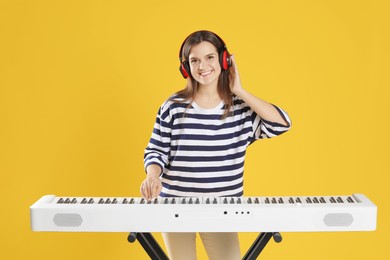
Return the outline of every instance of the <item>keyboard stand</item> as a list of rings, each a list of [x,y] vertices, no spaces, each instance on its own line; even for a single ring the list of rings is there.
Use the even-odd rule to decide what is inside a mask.
[[[141,245],[147,253],[152,260],[170,260],[154,238],[151,233],[139,233],[131,232],[128,236],[128,241],[131,243],[135,242],[137,239]],[[249,249],[245,255],[241,260],[256,260],[264,248],[273,236],[274,241],[278,243],[282,242],[282,235],[278,232],[274,232],[272,233],[260,233]]]
[[[282,237],[280,233],[278,232],[271,232],[269,233],[260,233],[249,249],[245,255],[242,259],[243,260],[256,260],[259,255],[272,237],[276,243],[280,243],[282,241]]]
[[[169,260],[168,256],[165,253],[157,242],[154,238],[151,233],[139,233],[131,232],[128,236],[128,240],[131,244],[132,243],[136,240],[138,240],[141,245],[147,253],[152,260]]]

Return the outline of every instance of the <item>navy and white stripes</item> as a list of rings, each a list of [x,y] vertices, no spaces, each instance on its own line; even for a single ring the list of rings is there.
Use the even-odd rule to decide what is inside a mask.
[[[224,110],[223,102],[213,109],[202,109],[194,101],[189,107],[189,102],[182,102],[178,103],[171,100],[166,101],[159,109],[150,142],[145,150],[144,161],[145,168],[151,164],[157,164],[162,168],[163,172],[162,178],[163,188],[160,196],[164,197],[181,196],[208,196],[212,197],[223,196],[243,196],[243,173],[246,148],[255,141],[262,138],[268,138],[282,134],[290,128],[291,122],[286,112],[275,106],[282,116],[290,124],[287,126],[263,120],[240,99],[234,96],[233,101],[232,113],[221,121]]]

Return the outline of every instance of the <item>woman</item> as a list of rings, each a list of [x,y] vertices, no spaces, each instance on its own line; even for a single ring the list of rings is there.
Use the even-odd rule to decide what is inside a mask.
[[[147,175],[140,188],[141,194],[149,200],[158,196],[165,197],[202,197],[243,196],[243,171],[246,148],[255,141],[262,138],[269,138],[283,133],[290,128],[290,118],[282,109],[254,96],[242,87],[234,57],[229,54],[223,40],[211,31],[197,31],[188,36],[181,46],[179,55],[181,73],[187,80],[186,87],[169,98],[159,109],[150,142],[145,150],[144,162]],[[237,233],[200,233],[201,238],[210,259],[241,259]],[[196,259],[195,233],[162,233],[170,259]]]

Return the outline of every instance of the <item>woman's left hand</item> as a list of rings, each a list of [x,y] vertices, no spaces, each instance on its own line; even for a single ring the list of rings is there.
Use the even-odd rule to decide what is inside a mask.
[[[232,66],[229,68],[230,72],[229,79],[229,83],[231,91],[236,95],[239,96],[240,91],[244,90],[243,89],[240,78],[238,70],[236,64],[235,60],[234,55],[231,55],[230,58],[232,62]]]

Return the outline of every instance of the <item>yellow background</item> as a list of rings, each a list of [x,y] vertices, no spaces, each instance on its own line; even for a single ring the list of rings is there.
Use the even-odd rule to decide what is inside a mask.
[[[376,232],[326,233],[282,233],[284,239],[281,244],[270,242],[260,259],[390,259],[389,162],[389,100],[390,96],[389,59],[390,1],[354,1],[330,0],[272,1],[221,1],[168,1],[32,1],[2,0],[0,4],[0,153],[1,228],[0,259],[148,259],[140,245],[127,243],[127,233],[47,233],[31,232],[29,224],[29,206],[45,194],[68,196],[139,196],[139,185],[143,178],[143,151],[149,139],[158,107],[171,94],[186,84],[178,70],[178,50],[184,38],[194,30],[207,29],[217,32],[227,44],[229,51],[235,54],[244,87],[254,94],[286,109],[293,120],[293,129],[288,133],[274,139],[259,141],[247,150],[245,195],[348,195],[362,192],[378,205],[378,223]],[[244,233],[240,235],[243,254],[258,234]],[[205,259],[204,250],[199,246],[200,259]]]

